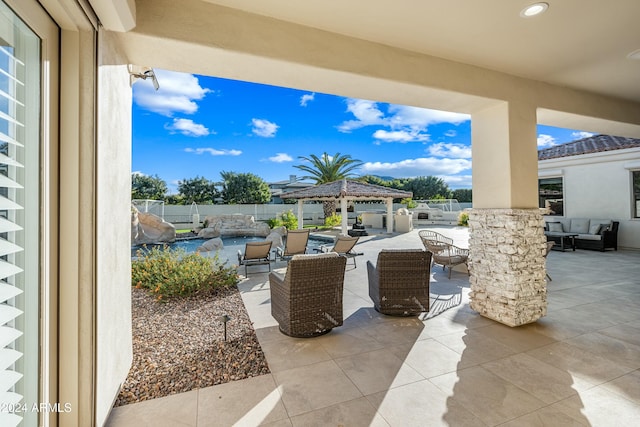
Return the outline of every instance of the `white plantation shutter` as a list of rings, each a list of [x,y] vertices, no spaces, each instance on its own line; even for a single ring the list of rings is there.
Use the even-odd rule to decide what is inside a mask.
[[[39,127],[39,105],[30,105],[34,100],[39,103],[39,74],[28,67],[40,67],[38,39],[4,4],[0,3],[0,42],[0,401],[6,410],[7,405],[30,404],[27,400],[28,388],[25,375],[37,375],[38,367],[25,360],[26,351],[38,343],[38,330],[25,319],[27,310],[38,310],[38,283],[25,278],[25,261],[39,258],[38,244],[30,245],[24,230],[38,230],[39,224],[38,216],[25,215],[25,205],[35,200],[37,205],[28,207],[37,210],[39,187],[29,188],[23,187],[30,174],[30,181],[39,174],[38,156],[39,140],[32,137],[39,134],[39,129],[27,129],[28,125]],[[13,413],[0,411],[0,426],[14,426],[31,417],[19,412]],[[25,56],[30,62],[27,68]]]

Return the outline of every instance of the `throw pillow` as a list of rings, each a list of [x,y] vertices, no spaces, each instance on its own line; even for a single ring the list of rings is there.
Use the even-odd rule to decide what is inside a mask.
[[[551,232],[563,232],[563,226],[561,222],[548,222],[548,230]]]
[[[603,224],[596,224],[589,227],[589,234],[594,235],[600,234],[599,233],[601,229],[602,225]]]
[[[581,234],[586,234],[589,232],[590,220],[581,218],[579,219],[573,218],[575,219],[571,219],[570,224],[570,230],[568,230],[572,233]]]
[[[600,224],[601,227],[598,233],[598,234],[602,234],[607,231],[609,231],[609,226],[606,224]]]

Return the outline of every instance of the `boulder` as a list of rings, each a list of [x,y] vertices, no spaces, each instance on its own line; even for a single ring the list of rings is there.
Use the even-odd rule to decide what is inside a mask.
[[[158,216],[150,213],[139,212],[136,208],[132,206],[131,225],[131,229],[132,245],[166,243],[170,243],[175,241],[176,235],[175,227]]]
[[[264,239],[272,242],[272,248],[280,247],[284,247],[283,240],[283,235],[276,231],[273,231]]]
[[[204,220],[208,227],[212,228],[219,233],[219,236],[259,236],[264,237],[268,235],[270,231],[269,226],[263,222],[255,222],[253,215],[235,214],[230,215],[216,215],[206,216]]]
[[[196,249],[197,252],[209,252],[216,251],[222,249],[224,245],[223,244],[222,239],[218,238],[214,238],[209,240],[208,240]]]
[[[271,230],[272,233],[275,233],[274,232],[279,234],[283,237],[287,235],[287,231],[286,227],[282,226],[278,227],[277,227]]]
[[[206,238],[210,239],[213,238],[220,237],[221,234],[219,230],[215,226],[213,227],[209,227],[201,229],[198,233],[197,236],[201,238]]]

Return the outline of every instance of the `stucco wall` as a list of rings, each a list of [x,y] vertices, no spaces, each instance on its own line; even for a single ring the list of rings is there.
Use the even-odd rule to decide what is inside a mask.
[[[96,425],[103,425],[121,385],[127,376],[132,360],[130,239],[130,180],[131,158],[131,108],[132,96],[126,62],[120,53],[118,43],[107,33],[101,32],[99,38],[98,107],[97,180],[97,226],[96,245],[97,259],[96,320],[97,324],[96,351]]]
[[[618,247],[640,249],[640,219],[632,218],[632,200],[631,171],[628,167],[632,163],[637,164],[640,160],[640,149],[628,149],[541,161],[539,165],[539,172],[545,176],[564,176],[564,209],[566,218],[609,218],[620,221],[618,236]]]

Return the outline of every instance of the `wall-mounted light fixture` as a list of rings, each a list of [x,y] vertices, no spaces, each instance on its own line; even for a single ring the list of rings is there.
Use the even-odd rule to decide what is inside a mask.
[[[128,67],[128,71],[130,75],[130,85],[132,86],[134,82],[138,79],[146,80],[151,79],[156,92],[159,88],[159,84],[153,68],[149,67],[142,67],[129,64]]]
[[[628,54],[627,57],[629,59],[636,60],[640,60],[640,49],[638,49]]]

